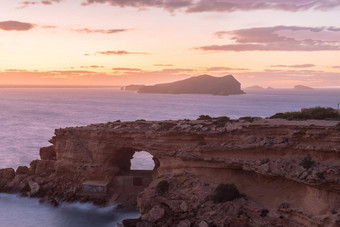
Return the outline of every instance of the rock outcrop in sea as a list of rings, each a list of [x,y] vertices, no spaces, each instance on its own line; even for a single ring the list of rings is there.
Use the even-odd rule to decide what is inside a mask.
[[[50,140],[52,146],[40,149],[40,160],[33,160],[29,167],[20,167],[15,171],[9,168],[0,170],[0,188],[2,192],[19,192],[23,195],[42,198],[42,202],[47,202],[57,206],[56,201],[93,201],[97,204],[117,202],[127,206],[137,204],[142,218],[125,222],[126,226],[165,226],[334,226],[340,226],[340,129],[335,121],[310,120],[306,121],[291,121],[279,119],[261,119],[245,118],[230,121],[227,117],[203,120],[151,121],[140,120],[133,122],[112,122],[81,127],[57,129],[54,137]],[[148,151],[153,157],[156,166],[150,173],[131,171],[131,159],[136,151]],[[107,190],[102,197],[84,193],[82,185],[85,181],[107,182]]]
[[[215,77],[208,75],[200,75],[202,76],[193,77],[183,80],[170,83],[163,84],[159,84],[152,86],[147,86],[141,87],[138,91],[138,93],[148,93],[171,94],[203,94],[222,95],[226,95],[245,94],[241,89],[241,84],[231,75],[220,77]]]
[[[297,85],[293,87],[295,88],[293,89],[298,90],[313,90],[313,88],[311,87],[306,86],[302,85]]]

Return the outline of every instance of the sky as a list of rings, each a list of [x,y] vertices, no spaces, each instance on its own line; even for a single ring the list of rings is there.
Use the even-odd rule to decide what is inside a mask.
[[[207,74],[214,76],[233,75],[245,87],[256,85],[267,87],[292,87],[298,84],[315,87],[327,87],[340,86],[340,0],[155,0],[0,0],[0,86],[9,85],[63,85],[122,86],[130,84],[153,84],[170,82],[198,75]]]

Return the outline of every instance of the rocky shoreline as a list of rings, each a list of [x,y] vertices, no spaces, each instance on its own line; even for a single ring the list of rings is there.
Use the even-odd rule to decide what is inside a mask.
[[[114,202],[126,206],[138,205],[141,215],[141,219],[124,221],[124,226],[173,226],[184,227],[197,226],[201,227],[220,226],[340,226],[340,129],[337,121],[310,120],[306,121],[291,121],[276,119],[245,118],[237,120],[231,120],[227,118],[215,118],[215,119],[160,121],[111,122],[80,127],[57,129],[54,137],[50,140],[52,146],[40,149],[40,160],[32,160],[29,167],[21,166],[15,170],[11,168],[0,170],[0,192],[19,193],[25,196],[38,197],[43,202],[56,206],[59,202],[90,201],[98,205],[103,205]],[[145,186],[138,183],[142,179],[130,170],[132,156],[139,151],[147,151],[153,156],[155,167],[152,173],[152,182]],[[81,184],[86,180],[98,180],[108,182],[106,196],[100,197],[82,194]],[[213,198],[217,188],[233,186],[237,189],[237,196],[227,201],[220,201]],[[131,190],[127,190],[120,179],[131,179]]]

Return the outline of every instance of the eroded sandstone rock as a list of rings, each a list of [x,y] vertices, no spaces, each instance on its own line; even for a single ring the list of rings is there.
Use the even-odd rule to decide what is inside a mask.
[[[116,122],[55,130],[55,135],[50,141],[54,146],[41,149],[41,160],[31,161],[29,169],[22,168],[15,173],[13,169],[0,170],[0,191],[20,192],[41,197],[48,196],[63,201],[94,201],[98,204],[104,203],[117,195],[115,201],[135,203],[137,193],[132,196],[128,190],[116,189],[114,183],[115,176],[130,175],[130,160],[136,151],[146,151],[152,154],[156,165],[152,174],[154,181],[138,197],[138,204],[143,220],[137,224],[156,226],[176,226],[188,220],[192,226],[224,226],[228,225],[241,226],[337,226],[340,218],[340,132],[335,125],[339,122],[323,121],[295,121],[259,119],[252,122],[240,121],[217,122],[206,120],[152,121]],[[101,199],[92,199],[81,194],[81,183],[86,180],[99,180],[108,182],[108,196]],[[219,184],[235,184],[243,197],[224,203],[216,203],[211,200],[211,195]],[[156,185],[163,179],[169,183],[169,189],[163,194],[156,193]],[[309,155],[314,163],[306,168],[301,163]],[[39,185],[38,192],[31,194],[37,187],[33,186],[32,181]],[[289,204],[289,208],[280,206],[284,203]]]

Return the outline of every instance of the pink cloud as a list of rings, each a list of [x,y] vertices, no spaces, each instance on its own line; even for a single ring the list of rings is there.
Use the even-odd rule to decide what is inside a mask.
[[[130,29],[92,29],[86,28],[83,28],[79,29],[74,29],[72,30],[78,32],[82,33],[86,33],[89,34],[94,33],[111,34],[125,32],[129,30]]]
[[[64,0],[39,0],[41,1],[35,0],[37,1],[26,1],[20,2],[20,6],[19,9],[25,8],[29,6],[38,5],[51,5],[53,4],[62,2]]]
[[[277,26],[273,27],[260,27],[227,31],[219,31],[214,34],[219,38],[228,37],[235,43],[224,45],[212,45],[204,46],[197,48],[206,51],[309,51],[340,50],[340,40],[327,39],[328,35],[336,36],[340,36],[340,29],[332,27],[309,27],[287,26]],[[309,35],[304,37],[300,35],[305,33]]]
[[[316,0],[314,1],[308,0],[236,0],[163,0],[95,0],[86,0],[82,5],[87,5],[97,3],[106,3],[118,7],[129,7],[144,8],[151,7],[162,8],[169,11],[173,11],[179,9],[188,12],[231,12],[235,11],[264,10],[272,10],[293,11],[291,12],[310,10],[310,9],[317,10],[329,10],[340,6],[340,2],[332,0]]]
[[[10,31],[26,31],[31,29],[36,25],[34,25],[30,23],[21,22],[17,21],[4,21],[0,22],[0,28],[1,30]]]

